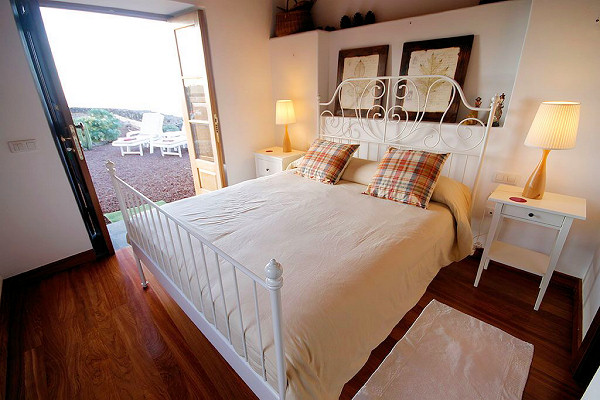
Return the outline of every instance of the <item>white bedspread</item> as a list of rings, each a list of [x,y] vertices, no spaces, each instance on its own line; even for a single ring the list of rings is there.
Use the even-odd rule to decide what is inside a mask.
[[[282,291],[284,335],[288,383],[287,399],[338,399],[344,385],[364,364],[373,348],[379,344],[409,309],[415,305],[441,267],[465,255],[458,251],[457,237],[470,238],[470,227],[464,216],[469,214],[460,203],[450,205],[460,216],[456,222],[447,206],[433,202],[425,209],[363,195],[364,185],[343,181],[334,186],[311,181],[289,172],[285,172],[232,186],[218,191],[164,205],[164,209],[197,228],[201,234],[242,264],[260,276],[264,276],[264,267],[272,257],[283,265],[284,285]],[[249,279],[238,273],[249,359],[255,369],[261,372],[252,287]],[[241,333],[231,265],[222,263],[222,271],[234,347],[242,355]],[[276,387],[274,373],[275,360],[268,295],[259,290],[260,316],[267,363],[268,380]],[[184,256],[172,261],[188,269],[192,298],[199,298],[197,287],[202,287],[207,319],[211,319],[207,284],[201,273],[196,277],[190,262],[189,246],[184,244]],[[218,281],[213,265],[209,276],[218,314],[223,312]],[[226,335],[225,319],[217,317],[218,328]],[[195,257],[200,258],[199,249],[193,244]],[[470,248],[470,244],[462,243],[461,248]]]

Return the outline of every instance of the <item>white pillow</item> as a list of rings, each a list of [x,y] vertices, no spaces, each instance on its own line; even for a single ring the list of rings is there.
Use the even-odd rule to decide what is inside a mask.
[[[286,168],[286,170],[291,170],[297,168],[299,164],[303,161],[304,157],[303,156],[291,162]]]
[[[352,157],[341,177],[342,180],[350,181],[368,186],[373,176],[377,170],[379,163],[378,161],[369,160]]]

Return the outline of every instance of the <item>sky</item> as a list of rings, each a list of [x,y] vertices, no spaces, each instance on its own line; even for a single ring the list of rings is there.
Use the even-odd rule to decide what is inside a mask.
[[[147,110],[180,116],[182,115],[179,70],[172,28],[168,23],[136,18],[50,8],[42,8],[42,16],[62,85],[69,107],[123,108],[137,110]]]

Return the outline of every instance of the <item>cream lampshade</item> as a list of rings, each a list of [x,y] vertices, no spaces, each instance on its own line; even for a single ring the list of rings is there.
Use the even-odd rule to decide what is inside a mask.
[[[293,104],[291,100],[278,100],[276,103],[276,125],[285,125],[285,132],[283,142],[283,152],[291,152],[292,150],[291,142],[289,137],[287,125],[296,122],[296,119]]]
[[[541,148],[543,151],[541,160],[525,185],[522,196],[533,199],[542,199],[545,190],[546,172],[546,160],[550,150],[569,149],[575,147],[579,118],[580,106],[580,102],[553,101],[541,103],[527,136],[525,140],[525,146]]]

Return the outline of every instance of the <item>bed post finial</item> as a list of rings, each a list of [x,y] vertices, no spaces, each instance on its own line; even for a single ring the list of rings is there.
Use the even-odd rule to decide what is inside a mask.
[[[116,171],[115,170],[115,163],[109,160],[107,160],[105,164],[106,168],[110,174],[114,176]]]
[[[265,268],[266,276],[267,277],[266,282],[268,287],[272,290],[281,288],[283,284],[283,280],[282,276],[283,272],[283,269],[280,263],[278,263],[275,259],[271,259]]]

